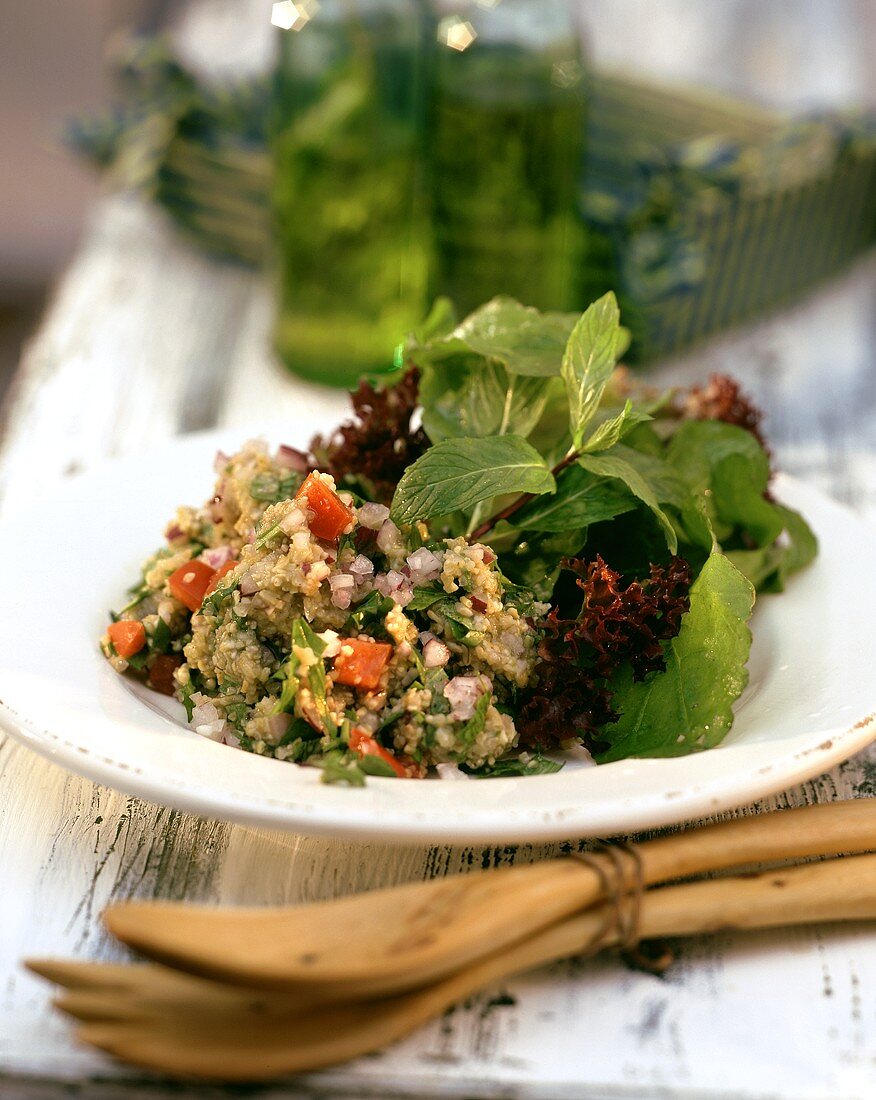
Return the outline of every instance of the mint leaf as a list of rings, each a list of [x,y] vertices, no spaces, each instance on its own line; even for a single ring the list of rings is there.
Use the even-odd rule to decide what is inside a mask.
[[[613,683],[614,705],[621,715],[619,721],[601,730],[601,736],[610,746],[595,756],[601,763],[633,756],[664,757],[681,755],[715,746],[724,738],[733,721],[732,706],[745,687],[749,676],[745,668],[752,636],[747,624],[753,606],[754,590],[749,582],[720,551],[712,553],[690,591],[690,609],[683,619],[680,632],[667,646],[665,671],[649,674],[642,682],[633,682],[630,669],[625,667]]]
[[[543,312],[523,305],[510,297],[498,296],[474,311],[450,332],[422,342],[412,339],[407,349],[408,359],[420,368],[452,358],[476,356],[481,359],[497,360],[509,373],[537,377],[549,377],[559,374],[563,350],[579,315],[573,313]]]
[[[568,395],[571,434],[575,449],[580,449],[583,443],[585,429],[595,413],[617,361],[617,351],[620,345],[619,311],[614,294],[609,292],[590,306],[580,318],[573,329],[563,353],[561,371]]]
[[[652,416],[648,413],[633,406],[632,401],[627,400],[625,406],[619,414],[603,421],[593,432],[582,446],[582,450],[588,453],[592,453],[608,449],[615,445],[630,431],[639,424],[652,420]]]
[[[667,503],[682,507],[686,498],[686,488],[669,465],[657,457],[618,444],[612,450],[596,455],[585,454],[579,457],[578,464],[591,473],[621,481],[633,495],[643,502],[652,512],[662,527],[671,553],[677,553],[677,536],[674,526],[660,504]]]
[[[554,494],[537,498],[518,512],[511,521],[520,529],[542,532],[560,532],[580,529],[589,525],[611,519],[636,507],[636,498],[624,485],[614,478],[601,477],[577,464],[563,469],[556,477],[557,490]]]
[[[397,523],[410,524],[417,520],[468,510],[481,501],[506,493],[545,493],[555,489],[554,479],[540,454],[520,436],[509,435],[480,438],[446,439],[434,445],[406,470],[397,487],[392,503],[392,515]]]

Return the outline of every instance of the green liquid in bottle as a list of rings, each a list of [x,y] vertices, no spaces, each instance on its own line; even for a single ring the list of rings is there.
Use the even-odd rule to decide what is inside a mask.
[[[278,294],[275,347],[281,359],[298,374],[330,384],[353,386],[361,375],[391,371],[396,346],[427,311],[429,257],[429,225],[422,160],[423,98],[421,23],[405,3],[387,6],[351,2],[341,5],[345,19],[326,20],[325,12],[301,33],[284,33],[275,97],[273,205]]]

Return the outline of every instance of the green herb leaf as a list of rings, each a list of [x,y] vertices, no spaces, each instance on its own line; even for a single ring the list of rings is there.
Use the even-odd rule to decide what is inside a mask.
[[[582,446],[582,450],[588,453],[593,453],[611,448],[636,426],[652,419],[650,414],[634,407],[632,401],[627,400],[623,410],[617,415],[603,421],[591,434]]]
[[[426,610],[436,604],[447,599],[448,595],[443,589],[434,585],[426,585],[414,587],[412,599],[404,606],[407,612]]]
[[[358,765],[366,774],[380,777],[397,778],[396,772],[389,763],[379,756],[365,753],[358,758]]]
[[[747,625],[755,595],[750,583],[721,552],[712,553],[690,591],[690,611],[684,616],[679,634],[667,646],[665,672],[652,673],[640,682],[633,682],[631,672],[626,667],[613,683],[614,705],[622,713],[618,722],[602,729],[601,736],[610,746],[596,756],[600,763],[635,756],[658,757],[676,756],[712,747],[722,741],[733,721],[732,706],[745,687],[749,676],[745,667],[752,637]]]
[[[408,524],[420,519],[469,510],[481,501],[506,493],[544,493],[554,490],[554,480],[543,459],[533,447],[519,436],[508,435],[481,438],[447,439],[433,446],[406,470],[396,490],[392,504],[392,514],[397,523]]]
[[[671,553],[676,553],[678,542],[674,526],[662,508],[660,503],[671,503],[681,507],[685,499],[685,488],[668,465],[658,458],[617,444],[611,451],[596,455],[582,455],[578,460],[579,465],[594,474],[619,480],[652,511],[662,527]]]
[[[483,731],[485,726],[487,712],[491,701],[491,693],[488,689],[479,696],[472,716],[457,731],[458,738],[464,747],[462,751],[457,755],[457,759],[462,760],[467,754],[468,750]]]
[[[636,499],[626,486],[613,477],[607,478],[576,465],[563,469],[556,477],[557,488],[554,494],[537,498],[518,512],[513,518],[513,524],[522,530],[544,532],[559,532],[582,529],[588,525],[613,518],[636,507]]]
[[[422,343],[412,343],[407,350],[410,361],[420,367],[455,357],[474,357],[498,361],[509,373],[537,377],[550,377],[559,373],[563,350],[579,315],[573,313],[543,312],[523,305],[512,298],[501,296],[493,299],[473,312],[450,332]]]
[[[462,770],[477,779],[539,775],[556,773],[563,768],[563,764],[543,756],[537,753],[527,754],[526,758],[516,757],[503,758],[492,764],[486,764],[473,770],[463,765]]]
[[[574,447],[579,450],[583,444],[585,429],[595,413],[617,361],[617,350],[620,345],[619,312],[614,294],[609,292],[590,306],[580,318],[573,329],[563,354],[561,371],[568,395],[570,415],[570,428]]]
[[[150,652],[154,654],[167,654],[170,650],[172,641],[172,637],[170,629],[166,622],[159,616],[152,633],[149,643]]]
[[[291,498],[299,487],[303,479],[300,474],[292,473],[281,476],[268,472],[256,476],[249,485],[249,494],[254,500],[271,504]]]
[[[347,754],[339,751],[335,751],[317,759],[311,758],[312,762],[322,769],[321,782],[328,784],[344,784],[356,787],[364,787],[366,782],[365,775],[358,760],[354,760]]]
[[[181,686],[179,690],[180,699],[185,709],[187,717],[187,721],[191,723],[195,704],[190,697],[195,693],[196,689],[190,680],[189,682]]]
[[[205,597],[201,604],[200,613],[204,613],[209,612],[215,615],[219,615],[221,606],[233,593],[237,588],[239,584],[239,580],[234,579],[226,586],[219,586],[209,595]]]

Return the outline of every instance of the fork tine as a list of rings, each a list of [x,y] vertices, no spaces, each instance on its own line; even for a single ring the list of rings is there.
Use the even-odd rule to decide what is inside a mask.
[[[55,1007],[78,1020],[107,1022],[116,1020],[123,1021],[145,1018],[145,1014],[139,1012],[129,999],[117,994],[105,992],[76,991],[67,993],[54,999],[53,1003]]]
[[[109,987],[122,988],[127,984],[127,973],[131,968],[120,964],[103,964],[86,961],[56,959],[30,958],[24,961],[24,965],[32,972],[56,984],[69,989],[104,989]]]

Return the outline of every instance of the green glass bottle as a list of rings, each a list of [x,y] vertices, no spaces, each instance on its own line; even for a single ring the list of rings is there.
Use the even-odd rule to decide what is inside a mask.
[[[415,0],[323,0],[319,6],[296,5],[303,15],[298,26],[281,32],[274,98],[273,141],[273,205],[278,302],[273,342],[280,359],[296,373],[329,384],[353,386],[361,375],[391,371],[398,345],[427,310],[429,289],[430,223],[424,161],[425,93],[424,7]]]
[[[430,85],[429,143],[435,246],[432,289],[449,296],[464,314],[495,294],[506,293],[541,309],[573,309],[580,305],[576,291],[584,258],[584,231],[577,211],[585,133],[585,72],[575,14],[578,6],[567,0],[433,0],[438,44]]]

